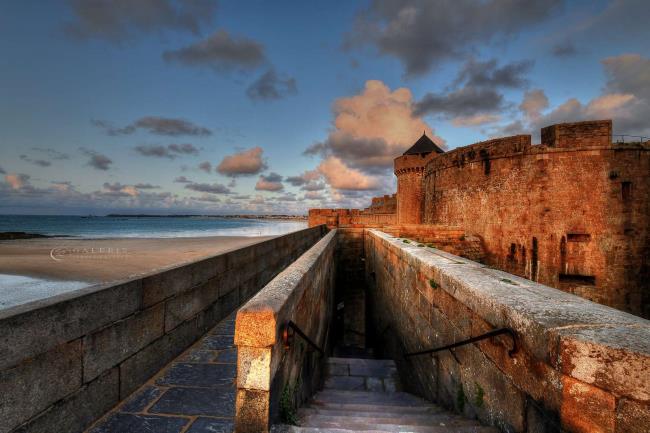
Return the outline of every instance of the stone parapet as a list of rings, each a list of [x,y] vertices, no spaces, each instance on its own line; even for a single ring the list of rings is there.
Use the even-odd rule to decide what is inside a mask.
[[[283,269],[323,236],[325,228],[321,226],[284,235],[240,249],[122,282],[92,287],[4,310],[0,314],[0,433],[41,431],[42,426],[66,426],[61,430],[55,429],[50,431],[80,432],[146,381],[220,320],[248,299]]]
[[[436,249],[422,248],[377,230],[365,230],[366,279],[373,294],[375,329],[390,329],[382,343],[389,356],[399,361],[400,372],[409,389],[468,416],[513,432],[564,431],[577,433],[598,432],[647,432],[650,424],[650,321],[584,299],[480,264]],[[439,354],[433,358],[421,356],[404,360],[402,354],[452,343],[501,327],[509,327],[516,332],[518,349],[512,358],[507,353],[512,348],[510,338],[499,337]]]
[[[271,423],[278,420],[289,421],[295,408],[313,394],[320,384],[323,357],[298,335],[294,334],[287,348],[282,337],[290,320],[294,322],[316,345],[325,346],[326,351],[334,305],[335,260],[334,255],[337,241],[336,230],[332,230],[315,245],[273,279],[238,311],[236,322],[235,340],[238,350],[236,409],[235,426],[236,432],[267,433]]]

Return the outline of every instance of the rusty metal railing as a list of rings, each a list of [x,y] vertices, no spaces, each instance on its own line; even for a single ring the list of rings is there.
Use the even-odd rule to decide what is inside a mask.
[[[297,333],[299,336],[322,355],[324,355],[324,350],[310,339],[293,321],[289,321],[283,330],[282,336],[285,349],[287,350],[290,348],[294,338],[293,332]]]
[[[488,332],[481,335],[464,340],[440,347],[414,352],[404,354],[404,358],[434,353],[446,350],[451,350],[458,347],[501,335],[509,335],[512,340],[512,347],[508,353],[511,358],[517,350],[517,341],[515,332],[510,328],[500,328]]]

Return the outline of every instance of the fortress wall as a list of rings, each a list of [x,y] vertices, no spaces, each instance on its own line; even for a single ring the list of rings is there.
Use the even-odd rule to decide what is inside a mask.
[[[567,148],[598,146],[608,146],[611,144],[612,128],[612,120],[604,121],[588,121],[572,123],[556,124],[541,129],[541,140],[542,144],[550,147]]]
[[[529,136],[511,137],[461,148],[433,159],[427,164],[424,180],[425,197],[424,220],[425,224],[440,224],[458,226],[469,235],[479,236],[485,248],[487,264],[577,294],[584,298],[650,318],[650,232],[648,226],[650,219],[650,148],[634,145],[601,146],[605,139],[593,141],[578,140],[573,147],[567,147],[580,130],[554,124],[543,139],[554,146],[528,146]],[[606,126],[593,129],[596,137],[603,137]]]
[[[397,220],[397,213],[374,213],[366,210],[352,209],[309,209],[308,220],[309,227],[314,227],[320,225],[325,225],[330,229],[341,227],[352,227],[356,228],[371,227],[382,227],[388,225],[395,224]]]
[[[0,432],[80,432],[146,381],[223,318],[248,299],[283,269],[323,236],[325,227],[315,227],[282,236],[230,252],[116,284],[96,286],[5,310],[0,315]]]
[[[317,243],[273,279],[238,311],[235,332],[235,343],[238,348],[237,383],[235,426],[237,432],[259,433],[268,431],[271,423],[281,420],[289,423],[297,407],[314,393],[320,385],[323,356],[313,350],[303,338],[289,330],[291,337],[286,347],[282,337],[289,321],[293,321],[313,342],[328,352],[329,333],[334,307],[334,288],[336,273],[335,251],[337,244],[337,230],[332,230]]]
[[[529,433],[546,431],[627,433],[645,431],[650,424],[650,331],[649,321],[439,250],[408,244],[377,230],[367,228],[365,235],[366,280],[371,299],[375,329],[385,330],[382,344],[387,356],[397,360],[400,373],[409,390],[482,422],[499,427],[502,431]],[[511,359],[507,352],[513,347],[510,337],[501,336],[439,353],[433,357],[426,355],[403,359],[404,353],[442,346],[503,327],[512,328],[516,334],[518,350]]]

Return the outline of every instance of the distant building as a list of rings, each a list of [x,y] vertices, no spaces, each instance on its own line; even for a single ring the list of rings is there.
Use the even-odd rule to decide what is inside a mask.
[[[612,121],[604,120],[552,125],[541,129],[541,144],[531,145],[531,135],[520,135],[481,142],[445,152],[425,135],[394,162],[394,172],[397,178],[397,195],[374,198],[371,206],[364,210],[335,209],[312,209],[309,213],[310,225],[377,227],[395,235],[409,237],[513,273],[643,317],[650,317],[650,142],[612,142]]]

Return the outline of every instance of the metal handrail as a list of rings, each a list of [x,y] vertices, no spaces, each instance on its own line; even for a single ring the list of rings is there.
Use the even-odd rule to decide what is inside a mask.
[[[493,330],[481,335],[440,347],[421,351],[408,353],[404,355],[404,358],[433,353],[445,350],[450,350],[465,345],[500,335],[507,334],[512,338],[512,349],[510,349],[508,353],[511,358],[517,350],[516,333],[510,328],[498,328],[500,329]]]
[[[297,324],[290,320],[285,327],[282,334],[283,341],[285,349],[289,349],[293,340],[293,336],[290,332],[290,329],[294,331],[322,355],[325,355],[324,350],[315,343],[299,328]]]
[[[626,143],[625,138],[628,137],[635,139],[639,139],[640,140],[628,141],[628,143],[643,143],[649,140],[650,140],[650,137],[645,136],[641,136],[622,134],[612,134],[612,141],[614,141],[614,139],[619,139],[615,142],[620,143]]]

